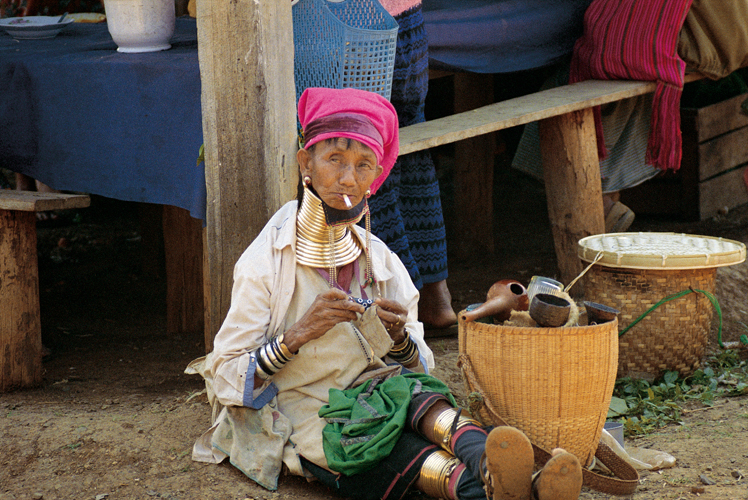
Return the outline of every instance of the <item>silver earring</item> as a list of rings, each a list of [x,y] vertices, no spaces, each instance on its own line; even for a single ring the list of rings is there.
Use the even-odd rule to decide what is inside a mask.
[[[368,188],[365,193],[365,197],[368,198],[371,196],[371,192]]]

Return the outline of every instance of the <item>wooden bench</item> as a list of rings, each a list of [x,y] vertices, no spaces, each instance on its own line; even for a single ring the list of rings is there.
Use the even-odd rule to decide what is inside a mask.
[[[583,237],[604,232],[602,190],[592,107],[652,92],[656,86],[655,82],[608,80],[590,80],[558,87],[484,106],[445,117],[400,128],[400,154],[405,154],[459,141],[463,141],[508,128],[538,121],[541,139],[541,152],[549,215],[561,281],[568,283],[581,272],[582,266],[577,254],[577,241]],[[492,251],[493,233],[493,162],[484,160],[480,146],[469,145],[469,153],[455,160],[455,214],[463,232],[461,240],[481,250]],[[701,75],[687,75],[686,82],[700,79]],[[577,286],[574,293],[581,294],[582,288]]]
[[[13,389],[38,385],[42,380],[42,346],[40,316],[36,224],[36,212],[88,207],[91,199],[86,195],[0,190],[0,393]]]

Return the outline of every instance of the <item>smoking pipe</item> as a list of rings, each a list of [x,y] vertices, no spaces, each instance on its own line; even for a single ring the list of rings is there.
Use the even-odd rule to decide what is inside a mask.
[[[488,316],[493,316],[494,322],[499,323],[509,319],[512,310],[523,311],[528,310],[529,305],[529,301],[526,288],[518,281],[511,279],[502,279],[493,284],[487,294],[486,302],[485,302],[473,310],[465,312],[462,316],[463,321],[470,322]]]

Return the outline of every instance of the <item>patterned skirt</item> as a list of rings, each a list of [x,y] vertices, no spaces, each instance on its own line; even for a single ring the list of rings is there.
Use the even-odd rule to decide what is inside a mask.
[[[446,233],[435,167],[428,151],[421,151],[399,157],[387,179],[370,201],[372,232],[384,241],[399,257],[407,268],[416,287],[420,290],[424,284],[437,282],[447,278],[447,260]],[[398,114],[400,127],[425,121],[424,108],[428,85],[428,54],[427,39],[420,3],[396,16],[399,27],[391,100]]]

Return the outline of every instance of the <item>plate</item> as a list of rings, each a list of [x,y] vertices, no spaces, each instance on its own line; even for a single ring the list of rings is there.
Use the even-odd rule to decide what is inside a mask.
[[[66,19],[62,22],[58,24],[59,16],[30,16],[26,17],[17,17],[0,19],[0,28],[4,29],[9,35],[16,39],[43,39],[54,38],[60,31],[73,22],[73,19]]]
[[[75,13],[68,14],[68,19],[72,19],[74,22],[81,23],[94,23],[105,22],[106,18],[105,14],[101,13],[85,12]]]

